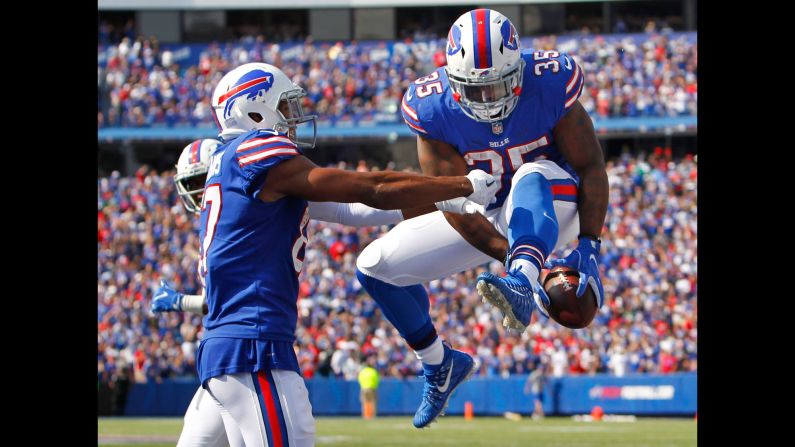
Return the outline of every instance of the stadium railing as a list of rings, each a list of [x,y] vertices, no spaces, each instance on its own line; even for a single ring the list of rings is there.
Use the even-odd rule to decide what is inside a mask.
[[[608,414],[627,414],[651,416],[674,415],[694,415],[697,410],[697,373],[675,373],[662,375],[641,374],[618,377],[602,374],[590,376],[570,376],[547,379],[542,400],[545,413],[551,415],[586,414],[598,405]],[[471,401],[476,415],[501,415],[507,411],[530,415],[533,410],[533,396],[524,393],[527,375],[516,375],[505,379],[476,377],[461,386],[451,398],[447,414],[460,415],[464,413],[464,404]],[[126,401],[125,416],[179,416],[183,414],[198,386],[197,379],[170,379],[159,383],[134,384]],[[315,378],[306,381],[314,415],[360,415],[359,384],[354,381]],[[424,382],[418,378],[405,379],[385,378],[380,381],[378,391],[379,415],[409,415],[415,413]]]
[[[218,132],[216,127],[144,128],[129,128],[114,127],[98,129],[98,141],[137,140],[190,140],[204,138],[215,138]],[[595,119],[594,124],[596,132],[628,131],[641,133],[655,131],[663,131],[682,132],[697,127],[697,116],[682,116],[680,117],[652,117]],[[386,138],[409,137],[414,136],[406,125],[394,124],[375,124],[371,126],[354,126],[318,125],[317,133],[319,138]]]

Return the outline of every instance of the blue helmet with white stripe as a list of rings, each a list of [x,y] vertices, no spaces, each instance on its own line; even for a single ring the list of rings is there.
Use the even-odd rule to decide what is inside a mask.
[[[212,99],[213,114],[220,132],[219,137],[225,140],[255,129],[272,129],[286,134],[301,148],[314,148],[316,136],[316,115],[304,115],[302,102],[306,94],[302,88],[295,84],[278,68],[272,65],[263,63],[250,63],[239,66],[226,74],[215,88]],[[312,141],[297,141],[297,132],[298,124],[311,123],[312,129]]]
[[[446,57],[447,61],[446,71],[454,98],[466,115],[477,121],[492,122],[503,120],[513,111],[517,104],[522,85],[524,62],[521,56],[521,47],[516,29],[507,17],[496,11],[488,9],[477,9],[466,13],[456,20],[448,33]]]

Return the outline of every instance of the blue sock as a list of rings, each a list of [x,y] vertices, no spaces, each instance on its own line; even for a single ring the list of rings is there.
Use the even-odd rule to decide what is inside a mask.
[[[417,351],[428,347],[436,340],[437,334],[430,317],[429,311],[430,301],[423,285],[415,285],[403,287],[393,285],[369,276],[357,269],[356,274],[357,278],[364,288],[377,303],[386,319],[394,326],[413,350]]]
[[[512,270],[518,268],[529,281],[536,281],[550,250],[554,248],[558,237],[559,229],[553,203],[553,196],[550,182],[539,173],[531,173],[521,178],[513,188],[513,211],[508,226],[508,239],[510,246],[508,267]]]

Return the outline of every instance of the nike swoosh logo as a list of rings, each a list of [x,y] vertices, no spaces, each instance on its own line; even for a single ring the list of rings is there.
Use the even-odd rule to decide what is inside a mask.
[[[449,387],[451,377],[454,363],[454,359],[451,359],[451,365],[447,375],[446,380],[443,386],[437,386],[438,391],[443,393],[446,392]]]
[[[409,102],[412,98],[411,89],[408,89],[406,95],[407,102],[408,100]]]
[[[593,281],[592,287],[596,296],[597,300],[597,305],[600,305],[602,300],[601,294],[599,292],[598,287],[596,283],[596,279],[592,277],[589,282]],[[599,274],[598,263],[594,255],[592,253],[588,259],[594,263],[595,274],[597,275]]]
[[[495,183],[495,180],[490,181],[492,182],[488,182],[487,181],[486,186],[489,187]]]
[[[167,297],[168,295],[167,293],[163,292],[162,293],[155,296],[154,299],[158,299]]]
[[[565,67],[570,70],[572,67],[572,65],[570,59],[568,57],[564,57],[565,61]]]

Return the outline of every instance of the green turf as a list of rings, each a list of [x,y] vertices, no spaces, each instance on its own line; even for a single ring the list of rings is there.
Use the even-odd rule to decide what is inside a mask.
[[[317,445],[346,447],[361,446],[394,447],[403,446],[490,446],[509,447],[513,446],[576,447],[594,446],[617,447],[665,447],[696,446],[696,423],[691,419],[639,419],[635,422],[576,422],[569,418],[547,418],[541,421],[534,421],[528,418],[518,421],[510,421],[506,419],[481,417],[469,422],[460,417],[444,417],[427,430],[413,429],[410,416],[402,417],[385,417],[367,421],[356,418],[340,418],[318,417],[317,422]],[[174,446],[182,427],[182,418],[99,418],[98,429],[99,445],[148,447]]]

